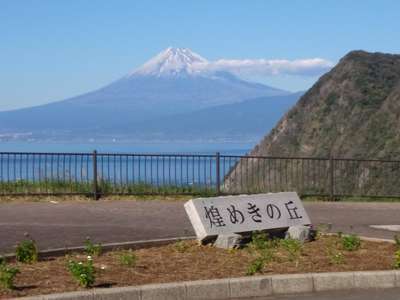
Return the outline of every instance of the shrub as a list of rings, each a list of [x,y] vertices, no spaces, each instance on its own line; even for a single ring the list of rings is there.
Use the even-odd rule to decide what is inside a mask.
[[[17,245],[16,252],[16,260],[19,262],[25,263],[29,263],[36,262],[38,259],[38,250],[36,244],[36,242],[27,235],[28,239],[25,240],[21,242]]]
[[[4,258],[0,256],[0,283],[4,288],[9,289],[13,289],[14,287],[14,280],[17,274],[20,273],[19,269],[17,268],[7,266]]]
[[[136,267],[137,257],[135,254],[132,250],[127,250],[129,251],[125,251],[120,254],[119,257],[120,264],[125,266],[132,267]]]
[[[100,256],[102,252],[102,246],[99,242],[99,244],[95,244],[89,239],[91,238],[86,238],[85,245],[85,253],[89,256]]]
[[[90,287],[94,284],[95,280],[95,270],[93,265],[93,261],[91,256],[88,256],[86,262],[78,262],[71,260],[68,263],[68,269],[73,277],[79,284],[81,286],[86,288]]]
[[[343,235],[341,239],[343,248],[348,251],[355,251],[359,249],[361,245],[361,241],[359,237],[357,235],[353,234],[349,235]]]

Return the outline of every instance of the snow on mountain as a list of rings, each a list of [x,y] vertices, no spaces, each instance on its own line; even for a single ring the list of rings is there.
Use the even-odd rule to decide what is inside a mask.
[[[133,72],[128,75],[128,77],[140,75],[155,76],[160,77],[164,76],[191,75],[199,74],[205,65],[206,66],[209,62],[205,58],[187,48],[175,48],[169,47],[144,64]]]
[[[40,106],[5,112],[0,112],[0,131],[13,132],[43,132],[57,135],[61,132],[78,136],[89,132],[94,135],[101,134],[106,129],[115,133],[125,132],[128,127],[139,122],[152,122],[165,117],[194,112],[202,109],[237,103],[253,98],[288,95],[289,92],[274,88],[263,84],[246,81],[239,78],[230,72],[220,71],[211,71],[206,67],[209,63],[206,59],[186,48],[168,48],[131,73],[100,89],[68,99]],[[276,105],[283,105],[277,101]]]

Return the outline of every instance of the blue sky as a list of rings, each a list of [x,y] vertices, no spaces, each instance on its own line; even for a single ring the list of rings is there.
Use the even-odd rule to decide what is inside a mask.
[[[124,75],[167,47],[188,47],[209,60],[228,59],[284,59],[293,60],[319,57],[335,63],[350,50],[359,49],[395,53],[400,53],[400,1],[369,1],[363,0],[343,1],[271,1],[262,0],[242,1],[205,0],[199,1],[140,1],[126,0],[101,1],[5,0],[0,0],[0,110],[4,110],[34,105],[63,99],[98,88]],[[316,80],[317,76],[281,75],[266,76],[256,79],[271,85],[292,90],[307,89]]]

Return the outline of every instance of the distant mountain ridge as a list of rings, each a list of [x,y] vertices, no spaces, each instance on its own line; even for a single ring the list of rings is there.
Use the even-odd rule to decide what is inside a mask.
[[[0,132],[31,132],[38,136],[90,136],[103,135],[105,131],[114,133],[125,132],[127,126],[131,128],[136,124],[156,121],[161,118],[168,121],[167,116],[180,115],[222,105],[228,105],[242,102],[249,99],[277,96],[289,95],[289,92],[267,86],[262,84],[245,81],[228,72],[217,71],[213,72],[203,70],[202,65],[207,63],[206,59],[186,48],[168,48],[139,68],[120,79],[98,90],[61,101],[39,106],[4,112],[0,112]]]

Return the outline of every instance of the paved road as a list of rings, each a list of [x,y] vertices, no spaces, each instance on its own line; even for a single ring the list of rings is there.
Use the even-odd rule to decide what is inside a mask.
[[[279,296],[275,296],[260,298],[255,298],[258,300],[400,300],[400,288],[396,288],[394,289],[382,289],[351,291],[329,292],[307,294],[297,295]]]
[[[94,202],[61,202],[56,204],[44,202],[8,203],[0,204],[0,253],[12,252],[15,244],[24,238],[24,232],[29,232],[37,241],[40,249],[78,246],[82,245],[85,238],[89,236],[96,242],[107,243],[194,235],[189,221],[184,210],[182,201],[158,201],[154,200],[142,201],[115,200],[103,201]],[[400,203],[346,203],[310,202],[304,204],[314,224],[332,223],[332,231],[352,232],[372,237],[393,238],[394,232],[369,228],[368,225],[383,225],[400,224]]]

